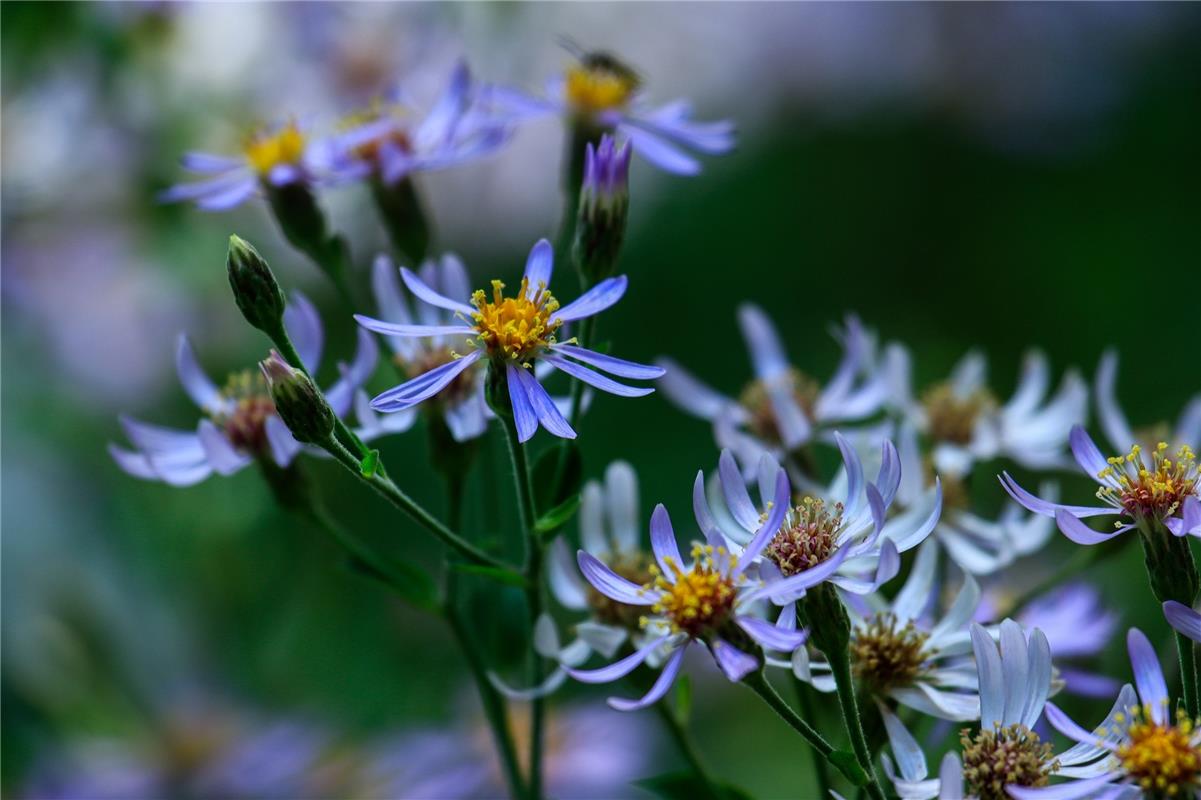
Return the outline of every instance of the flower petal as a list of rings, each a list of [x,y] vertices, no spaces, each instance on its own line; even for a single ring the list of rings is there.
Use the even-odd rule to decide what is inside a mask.
[[[756,617],[741,616],[736,619],[737,624],[761,646],[769,650],[790,654],[808,640],[808,631],[799,631],[783,628]]]
[[[1138,695],[1143,705],[1150,707],[1152,717],[1157,724],[1166,725],[1169,720],[1169,697],[1163,673],[1154,650],[1146,636],[1138,628],[1130,628],[1127,637],[1127,644]]]
[[[1201,615],[1189,607],[1176,601],[1168,600],[1163,605],[1163,611],[1170,625],[1176,630],[1196,642],[1201,642]]]
[[[355,314],[354,319],[362,326],[370,330],[386,335],[419,338],[426,338],[445,335],[470,336],[475,333],[475,329],[464,325],[438,325],[434,326],[414,324],[393,323],[377,319],[360,314]]]
[[[1101,515],[1112,515],[1117,513],[1111,506],[1091,507],[1064,505],[1043,500],[1031,494],[1022,488],[1007,472],[1003,472],[999,477],[1000,482],[1010,496],[1022,506],[1033,513],[1054,517],[1058,510],[1064,510],[1077,517],[1087,517]]]
[[[715,391],[698,380],[676,362],[670,359],[661,358],[656,361],[666,371],[658,385],[670,400],[683,410],[702,419],[713,420],[730,408],[739,408],[733,400]]]
[[[1061,532],[1069,539],[1078,544],[1089,546],[1104,542],[1128,530],[1130,526],[1119,528],[1109,533],[1100,533],[1087,526],[1083,521],[1062,509],[1055,512],[1055,520]]]
[[[676,570],[683,569],[683,563],[668,512],[663,504],[659,504],[654,509],[650,522],[650,534],[652,550],[663,576],[675,583]]]
[[[542,358],[557,368],[571,376],[576,378],[601,390],[618,396],[631,397],[638,397],[647,395],[653,392],[654,388],[632,387],[618,383],[606,377],[557,355],[549,354]]]
[[[719,469],[720,483],[724,499],[729,510],[739,524],[749,532],[759,529],[759,514],[751,501],[740,469],[729,449],[723,449],[719,457]]]
[[[176,351],[176,369],[181,384],[188,395],[197,406],[208,412],[214,412],[219,410],[226,404],[218,388],[200,366],[186,334],[179,334]]]
[[[414,273],[403,266],[400,270],[401,277],[407,288],[419,299],[433,306],[461,314],[470,319],[474,311],[472,307],[464,303],[445,296],[437,292],[423,281]]]
[[[974,654],[980,679],[981,727],[986,730],[992,730],[994,726],[1003,726],[1005,706],[1005,687],[1001,656],[996,645],[984,628],[977,624],[973,623],[970,630]]]
[[[285,328],[305,368],[311,373],[315,373],[319,365],[323,349],[324,337],[323,329],[319,314],[313,303],[301,291],[293,291],[289,302],[284,310],[283,319]]]
[[[644,365],[621,359],[569,344],[557,344],[552,346],[553,350],[617,376],[633,379],[656,379],[665,375],[665,368],[658,366]]]
[[[717,637],[710,645],[710,649],[716,662],[728,679],[732,682],[739,682],[749,673],[760,666],[759,660],[753,656],[743,652],[725,640]]]
[[[527,297],[549,285],[552,276],[554,255],[552,246],[547,239],[543,238],[536,242],[529,253],[523,276],[527,281]]]
[[[552,434],[567,439],[576,439],[576,433],[558,409],[553,401],[530,370],[509,365],[510,376],[514,376],[521,384],[542,427]]]
[[[680,647],[667,661],[655,682],[647,693],[640,699],[635,701],[614,697],[608,699],[608,704],[617,711],[632,711],[648,707],[664,697],[672,685],[681,668],[683,657],[686,651],[686,647]]]
[[[1073,425],[1069,435],[1069,444],[1076,462],[1089,477],[1095,480],[1099,479],[1099,474],[1108,468],[1108,463],[1084,428],[1079,425]]]
[[[592,316],[610,307],[620,300],[626,291],[628,280],[626,276],[622,275],[605,279],[575,300],[559,310],[554,314],[554,318],[563,322],[569,322]]]
[[[662,636],[649,642],[632,654],[618,661],[604,667],[593,670],[580,670],[572,668],[567,668],[567,672],[572,678],[585,683],[606,683],[611,682],[627,675],[644,662],[651,653],[670,639],[670,636]]]
[[[628,605],[648,606],[655,604],[657,597],[657,592],[647,590],[618,575],[598,559],[585,551],[581,550],[577,552],[577,563],[586,580],[599,592],[612,599]]]
[[[518,373],[523,372],[523,367],[514,365],[510,363],[506,367],[508,390],[519,441],[523,443],[532,438],[538,427],[538,415],[524,386]]]

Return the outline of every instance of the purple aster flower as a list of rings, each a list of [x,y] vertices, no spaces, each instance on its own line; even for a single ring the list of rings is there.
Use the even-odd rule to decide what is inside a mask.
[[[667,510],[660,504],[653,512],[650,523],[650,537],[656,564],[649,568],[653,580],[641,585],[626,579],[587,551],[580,550],[576,556],[581,572],[594,590],[618,603],[647,609],[641,624],[647,639],[634,653],[595,671],[566,668],[571,677],[587,683],[607,683],[626,676],[658,651],[667,656],[661,672],[649,691],[639,701],[611,697],[608,704],[619,710],[635,710],[654,704],[668,692],[680,669],[685,652],[696,642],[706,646],[729,681],[739,681],[763,664],[758,648],[790,655],[808,636],[791,626],[770,623],[753,613],[758,601],[765,598],[769,589],[747,573],[756,553],[751,547],[742,559],[728,552],[720,532],[699,512],[696,517],[706,543],[696,542],[691,551],[691,563],[684,564]],[[766,545],[766,533],[780,526],[788,503],[788,481],[782,469],[775,476],[776,504],[761,526],[764,535],[758,538]],[[696,480],[703,483],[703,472]]]
[[[1116,352],[1111,350],[1103,354],[1095,379],[1095,394],[1100,426],[1114,451],[1120,451],[1136,443],[1146,450],[1153,450],[1160,441],[1166,440],[1179,445],[1187,445],[1194,451],[1201,449],[1201,393],[1194,395],[1181,413],[1174,429],[1170,430],[1165,422],[1143,430],[1132,429],[1117,400],[1116,391],[1118,356]]]
[[[1107,505],[1096,507],[1064,505],[1036,497],[1025,490],[1006,472],[1000,476],[1001,483],[1013,498],[1032,512],[1054,517],[1060,530],[1066,537],[1079,544],[1094,545],[1112,538],[1150,520],[1162,522],[1177,537],[1188,535],[1201,537],[1201,503],[1198,499],[1198,467],[1192,449],[1186,444],[1177,449],[1175,460],[1170,457],[1168,443],[1160,442],[1153,451],[1150,465],[1144,459],[1141,446],[1135,444],[1127,456],[1105,459],[1083,427],[1072,426],[1069,439],[1072,452],[1081,469],[1099,484],[1096,497]],[[1118,515],[1114,532],[1100,533],[1087,526],[1081,519],[1101,515]]]
[[[460,61],[454,68],[447,88],[423,117],[415,117],[403,91],[398,89],[388,100],[355,117],[347,129],[325,142],[329,170],[335,181],[354,180],[376,175],[389,186],[416,172],[449,168],[490,154],[506,143],[510,133],[509,128],[493,116],[480,111],[482,102],[491,90],[474,83],[466,63]]]
[[[838,334],[845,351],[837,370],[825,386],[790,365],[778,333],[767,316],[759,307],[745,303],[738,309],[738,319],[753,367],[754,378],[735,399],[721,394],[703,384],[668,358],[657,361],[668,370],[661,387],[670,400],[689,413],[714,422],[718,444],[734,451],[751,470],[764,450],[783,462],[788,454],[818,437],[829,440],[831,425],[864,419],[877,412],[887,399],[887,385],[882,379],[860,380],[868,345],[857,317],[848,316],[845,332]]]
[[[895,762],[885,756],[884,768],[899,795],[908,800],[953,800],[997,798],[1007,792],[1016,798],[1022,787],[1045,786],[1051,775],[1075,776],[1087,774],[1090,753],[1077,745],[1056,756],[1050,744],[1043,742],[1033,728],[1046,707],[1051,714],[1047,700],[1052,688],[1051,652],[1045,636],[1036,628],[1028,638],[1020,625],[1011,620],[1003,621],[995,638],[981,626],[972,624],[970,632],[978,677],[981,729],[974,736],[965,730],[960,738],[961,752],[948,752],[941,762],[938,777],[930,779],[926,760],[920,746],[896,714],[883,704],[879,704]],[[1088,793],[1063,797],[1095,797]]]
[[[833,434],[843,456],[844,470],[828,488],[806,487],[802,498],[794,500],[787,476],[769,455],[761,455],[756,476],[760,503],[753,504],[736,461],[728,450],[721,452],[718,471],[721,501],[709,505],[702,476],[694,486],[694,506],[702,529],[718,529],[742,560],[757,561],[759,575],[767,584],[772,602],[784,607],[781,618],[787,625],[795,616],[794,603],[819,583],[829,581],[843,592],[858,595],[871,594],[900,571],[899,553],[917,546],[929,536],[938,522],[942,505],[941,485],[937,480],[918,503],[888,518],[903,474],[893,443],[883,442],[881,464],[876,483],[866,482],[860,457],[845,437]],[[764,518],[780,520],[768,531],[762,527]],[[777,491],[777,475],[783,475],[783,495]]]
[[[986,386],[987,364],[983,355],[972,351],[962,358],[946,381],[930,386],[919,399],[913,396],[910,353],[904,346],[893,342],[886,350],[878,368],[889,384],[892,408],[903,418],[909,420],[931,441],[934,469],[945,477],[967,475],[975,462],[1004,456],[1034,470],[1065,466],[1066,433],[1073,424],[1083,423],[1087,410],[1087,389],[1082,378],[1073,370],[1067,371],[1055,396],[1046,399],[1051,374],[1045,355],[1033,351],[1026,356],[1014,395],[1002,405]]]
[[[1163,603],[1163,609],[1166,619],[1174,629],[1196,642],[1201,642],[1201,614],[1189,607],[1176,601],[1169,600]]]
[[[200,208],[207,211],[222,211],[235,207],[251,197],[263,185],[275,187],[315,182],[322,160],[322,148],[295,120],[283,124],[262,128],[246,139],[241,155],[235,156],[192,152],[184,155],[180,161],[185,169],[204,177],[198,181],[174,185],[159,196],[163,202],[192,201]]]
[[[1106,719],[1093,731],[1085,730],[1052,703],[1046,703],[1047,719],[1056,730],[1077,743],[1068,753],[1075,753],[1071,760],[1061,755],[1058,775],[1073,779],[1063,784],[1038,788],[1009,787],[1009,794],[1017,800],[1064,800],[1074,798],[1196,797],[1201,790],[1201,728],[1181,712],[1172,713],[1165,679],[1154,650],[1144,634],[1133,627],[1128,633],[1127,642],[1136,689],[1125,684]]]
[[[563,76],[557,76],[548,81],[543,96],[535,96],[516,89],[495,89],[493,99],[502,118],[519,121],[553,115],[580,120],[590,128],[616,132],[622,139],[631,141],[640,155],[662,170],[680,175],[697,175],[701,169],[700,163],[689,151],[715,155],[728,153],[735,145],[733,122],[727,121],[702,123],[692,120],[692,106],[687,100],[677,100],[655,107],[648,103],[641,89],[641,81],[634,72],[610,55],[602,53],[580,54]]]
[[[930,538],[920,547],[913,569],[902,588],[891,601],[874,595],[864,604],[851,603],[846,606],[852,623],[850,648],[852,668],[861,686],[877,699],[890,700],[936,718],[957,721],[978,720],[980,711],[975,667],[963,658],[971,648],[968,626],[980,597],[980,589],[972,577],[966,574],[961,589],[948,609],[938,619],[927,619],[926,610],[934,606],[939,592],[935,580],[939,548],[936,540]],[[812,661],[804,647],[795,650],[791,663],[768,660],[770,665],[791,667],[795,675],[824,693],[837,690],[829,665],[822,657]]]
[[[257,368],[233,374],[221,389],[202,370],[186,336],[181,334],[176,353],[176,368],[184,390],[205,415],[194,431],[173,430],[122,416],[121,425],[135,449],[131,451],[111,444],[108,450],[119,466],[132,476],[185,487],[204,480],[214,471],[221,475],[233,474],[259,458],[269,457],[281,467],[286,467],[303,448],[276,413],[262,373]],[[323,347],[323,330],[316,309],[304,295],[296,291],[284,314],[285,326],[304,364],[312,373],[319,363]],[[354,361],[348,366],[339,365],[342,375],[324,394],[335,413],[343,417],[350,408],[354,391],[371,375],[379,352],[372,337],[361,332]]]
[[[520,440],[528,441],[540,425],[556,436],[574,438],[575,432],[534,373],[535,364],[544,363],[602,391],[621,396],[634,397],[652,393],[652,389],[624,385],[594,371],[591,367],[628,379],[656,379],[664,373],[660,367],[637,364],[580,347],[571,340],[560,342],[555,338],[563,324],[590,317],[615,304],[625,292],[627,281],[625,275],[606,279],[563,308],[548,290],[553,266],[553,250],[544,238],[531,249],[518,294],[505,298],[503,282],[493,280],[491,297],[477,289],[466,302],[443,295],[406,268],[401,270],[402,279],[411,292],[428,305],[455,313],[456,323],[393,323],[360,315],[354,317],[364,327],[384,335],[408,338],[464,337],[472,350],[375,397],[370,407],[383,412],[405,411],[439,394],[475,363],[486,358],[494,370],[503,371]]]

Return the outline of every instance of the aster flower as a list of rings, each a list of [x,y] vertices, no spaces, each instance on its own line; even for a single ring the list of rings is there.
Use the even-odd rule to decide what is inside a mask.
[[[1131,427],[1116,397],[1118,354],[1111,350],[1103,354],[1095,379],[1095,393],[1099,424],[1111,447],[1117,452],[1138,443],[1144,450],[1153,450],[1158,443],[1165,440],[1174,443],[1178,446],[1187,445],[1194,451],[1201,449],[1201,393],[1194,395],[1183,409],[1174,428],[1169,431],[1167,423],[1161,423],[1144,430],[1136,430]]]
[[[1041,631],[1035,629],[1029,637],[1015,621],[1005,620],[1001,625],[997,642],[981,626],[972,624],[970,634],[977,668],[982,726],[974,735],[967,729],[960,734],[961,753],[950,752],[943,758],[937,778],[928,778],[928,767],[920,746],[898,717],[884,705],[880,705],[896,765],[886,757],[884,768],[900,797],[906,800],[925,800],[938,797],[942,800],[991,800],[1024,791],[1018,787],[1044,787],[1051,775],[1088,776],[1091,748],[1075,746],[1057,756],[1033,729],[1043,711],[1052,686],[1052,668],[1049,645]]]
[[[790,654],[805,641],[807,635],[787,626],[770,624],[753,612],[758,601],[766,597],[768,588],[748,576],[747,569],[757,552],[750,547],[742,560],[728,552],[720,534],[699,512],[696,517],[707,543],[696,542],[691,550],[692,562],[684,564],[667,510],[659,504],[652,515],[649,529],[656,564],[648,568],[654,579],[642,585],[630,581],[584,550],[578,552],[577,559],[580,570],[593,589],[616,603],[647,608],[642,624],[648,639],[634,653],[598,670],[566,669],[574,679],[589,683],[606,683],[623,678],[659,650],[666,654],[666,662],[650,690],[639,701],[611,697],[608,704],[619,710],[635,710],[654,704],[668,692],[680,669],[685,652],[697,642],[706,646],[729,681],[739,681],[763,664],[757,648]],[[767,532],[780,526],[787,508],[788,484],[783,470],[778,470],[774,480],[776,504],[763,523],[759,541],[765,546]],[[698,485],[704,483],[702,472],[697,477]]]
[[[1071,430],[1069,438],[1072,452],[1081,469],[1099,485],[1096,497],[1106,505],[1093,507],[1064,505],[1036,497],[1025,490],[1006,472],[1000,476],[1001,483],[1012,497],[1032,512],[1054,517],[1061,532],[1077,544],[1093,545],[1110,539],[1135,527],[1152,521],[1161,522],[1177,537],[1186,535],[1201,536],[1201,504],[1198,500],[1198,468],[1195,455],[1188,445],[1181,446],[1172,459],[1167,443],[1159,442],[1148,465],[1140,445],[1134,445],[1127,456],[1106,459],[1083,428],[1077,424]],[[1114,531],[1106,533],[1093,531],[1081,519],[1100,515],[1118,515]]]
[[[259,458],[271,458],[278,466],[287,467],[303,447],[276,413],[263,375],[256,368],[233,374],[221,389],[204,373],[185,334],[180,336],[176,353],[176,368],[184,390],[205,415],[194,431],[173,430],[123,416],[120,423],[135,450],[109,445],[109,452],[120,467],[132,476],[187,487],[205,479],[214,471],[221,475],[231,475]],[[323,331],[316,308],[298,291],[284,313],[284,324],[306,367],[315,372],[323,349]],[[371,336],[361,333],[354,361],[341,369],[343,375],[324,393],[333,412],[344,417],[351,407],[353,392],[372,374],[379,352]]]
[[[941,484],[937,481],[925,494],[921,502],[887,519],[903,474],[894,445],[886,440],[882,446],[881,466],[876,483],[866,482],[860,457],[847,439],[837,432],[833,435],[843,457],[843,471],[829,488],[805,487],[806,493],[796,501],[787,482],[782,501],[775,491],[775,475],[784,473],[767,453],[760,456],[757,482],[760,500],[758,507],[751,500],[736,460],[728,450],[721,452],[718,472],[721,501],[709,504],[701,477],[694,487],[694,506],[702,529],[717,528],[742,560],[757,560],[759,575],[767,584],[772,602],[783,607],[782,621],[791,622],[795,613],[793,603],[819,583],[828,581],[843,592],[859,595],[872,593],[899,572],[899,554],[917,546],[929,536],[938,522],[942,504]],[[763,520],[777,517],[776,505],[783,502],[786,507],[779,523],[768,531],[762,528]]]
[[[1171,627],[1195,642],[1201,642],[1201,614],[1180,602],[1170,600],[1163,603],[1163,609],[1165,616]]]
[[[278,188],[296,184],[310,184],[316,182],[325,149],[298,122],[290,121],[285,123],[261,128],[247,138],[242,153],[236,156],[194,152],[186,153],[180,161],[186,170],[203,177],[198,181],[174,185],[159,196],[163,202],[191,201],[205,211],[222,211],[235,207],[253,196],[260,187]]]
[[[578,121],[596,132],[615,132],[622,138],[632,142],[637,153],[662,170],[681,175],[695,175],[701,171],[700,163],[689,151],[715,155],[727,153],[734,148],[734,125],[729,121],[703,123],[692,120],[692,106],[687,100],[677,100],[655,107],[646,100],[639,75],[611,55],[604,53],[580,54],[564,75],[548,80],[543,96],[535,96],[516,89],[497,88],[492,95],[502,118],[519,121],[557,115]]]
[[[942,476],[966,476],[974,462],[1005,456],[1031,469],[1046,469],[1065,465],[1066,430],[1084,420],[1087,410],[1087,390],[1082,378],[1074,371],[1067,371],[1056,394],[1047,401],[1050,373],[1046,357],[1037,350],[1026,355],[1015,392],[1002,406],[986,385],[987,364],[982,354],[971,352],[962,358],[946,381],[930,386],[918,399],[912,391],[911,358],[905,346],[894,343],[886,349],[880,368],[890,386],[891,404],[902,417],[911,421],[931,442],[934,469]]]
[[[355,116],[343,131],[331,137],[326,144],[330,171],[335,180],[352,180],[375,176],[389,186],[416,172],[445,169],[491,154],[507,142],[510,132],[505,125],[479,109],[490,88],[475,83],[465,62],[456,63],[447,87],[425,116],[415,115],[404,91],[398,88],[387,100]]]
[[[555,336],[564,324],[592,316],[615,304],[625,292],[627,281],[624,275],[606,279],[563,308],[548,290],[554,253],[545,238],[533,246],[517,296],[504,297],[504,283],[494,279],[490,298],[483,290],[474,291],[469,304],[443,295],[406,269],[400,271],[407,288],[427,305],[454,312],[458,320],[455,324],[417,323],[393,323],[360,315],[354,317],[364,328],[387,335],[406,338],[465,337],[471,350],[373,398],[370,406],[377,411],[394,412],[407,410],[439,394],[475,363],[486,358],[494,370],[504,375],[520,441],[528,441],[540,425],[556,436],[574,438],[576,434],[533,372],[536,363],[544,363],[602,391],[628,397],[648,395],[654,389],[626,386],[588,368],[593,367],[623,378],[652,379],[662,376],[662,368],[638,364],[579,347],[570,340],[559,342]]]
[[[1078,744],[1071,749],[1077,753],[1074,770],[1060,769],[1058,775],[1075,779],[1068,783],[1040,788],[1009,788],[1010,795],[1018,800],[1060,800],[1071,798],[1195,797],[1201,790],[1201,728],[1181,712],[1173,716],[1164,676],[1150,642],[1141,631],[1132,628],[1126,637],[1137,692],[1128,684],[1123,687],[1109,716],[1093,731],[1084,730],[1053,703],[1046,703],[1047,719],[1055,729]]]
[[[1074,582],[1057,588],[1032,600],[1022,608],[1016,616],[1018,622],[1028,629],[1039,628],[1047,636],[1056,664],[1057,675],[1064,681],[1066,691],[1086,697],[1111,697],[1119,690],[1119,684],[1115,679],[1075,666],[1066,666],[1065,661],[1095,657],[1103,652],[1110,642],[1118,623],[1118,615],[1103,604],[1100,594],[1094,586],[1081,582]]]
[[[845,331],[836,334],[843,342],[844,354],[836,371],[823,388],[818,382],[790,365],[778,333],[767,316],[758,306],[743,304],[738,309],[738,320],[753,367],[754,377],[735,400],[707,387],[670,359],[660,359],[656,362],[668,370],[661,385],[668,398],[685,411],[714,423],[719,445],[731,449],[753,470],[760,453],[766,451],[782,462],[789,454],[819,437],[828,441],[832,425],[865,419],[880,410],[887,397],[887,383],[881,379],[861,381],[860,372],[865,363],[867,341],[857,317],[848,316]]]
[[[958,721],[978,720],[980,713],[975,667],[962,658],[971,649],[967,627],[981,594],[973,577],[966,575],[958,595],[944,614],[936,620],[927,619],[926,610],[934,606],[938,593],[935,578],[939,548],[936,540],[930,538],[920,547],[913,569],[902,588],[890,602],[878,595],[867,596],[865,604],[853,603],[846,606],[852,623],[850,647],[853,674],[872,696],[881,700],[889,699],[936,718]],[[775,666],[790,666],[798,677],[824,692],[834,692],[837,686],[824,659],[810,661],[806,648],[797,648],[791,663],[768,661]]]

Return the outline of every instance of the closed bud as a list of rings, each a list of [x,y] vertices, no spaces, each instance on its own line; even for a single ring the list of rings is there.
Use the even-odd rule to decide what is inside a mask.
[[[227,269],[229,281],[237,304],[243,315],[252,326],[270,334],[280,329],[285,305],[285,297],[269,266],[253,246],[236,235],[231,235],[227,255]]]
[[[631,147],[628,142],[619,148],[611,136],[605,134],[596,148],[589,142],[585,147],[585,162],[573,251],[574,258],[588,285],[594,285],[614,272],[625,234],[629,204],[628,181]]]
[[[306,443],[321,443],[327,441],[331,435],[335,424],[335,416],[326,399],[307,374],[289,365],[276,351],[272,350],[270,356],[258,365],[266,379],[271,397],[276,411],[298,441]]]

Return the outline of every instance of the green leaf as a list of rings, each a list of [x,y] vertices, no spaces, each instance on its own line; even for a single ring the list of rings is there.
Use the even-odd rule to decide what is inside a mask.
[[[378,450],[373,449],[363,458],[360,464],[360,469],[361,475],[365,478],[370,478],[374,476],[379,465],[379,460],[380,454]]]
[[[686,725],[690,717],[692,701],[692,695],[691,682],[688,675],[683,675],[676,681],[675,690],[675,713],[678,720],[681,725]]]
[[[569,497],[553,509],[542,515],[535,524],[535,532],[544,539],[548,540],[566,524],[576,512],[580,504],[581,497],[578,493]]]
[[[703,800],[714,797],[714,792],[692,771],[668,773],[636,781],[632,784],[637,786],[664,800]],[[712,788],[716,790],[716,800],[752,800],[751,796],[743,790],[728,784],[717,784]]]
[[[868,776],[859,763],[854,753],[844,750],[837,750],[831,753],[828,760],[849,780],[856,786],[865,786],[869,780]]]
[[[583,472],[581,455],[578,446],[572,441],[564,440],[560,445],[548,448],[541,453],[533,465],[531,472],[536,508],[539,514],[545,514],[557,508],[572,496],[579,494]]]
[[[451,568],[462,573],[482,576],[505,584],[523,588],[528,584],[525,578],[515,571],[498,567],[458,562],[451,564]]]
[[[378,581],[415,607],[427,611],[435,611],[438,605],[437,591],[434,581],[424,570],[406,563],[389,560],[385,567],[379,568],[356,556],[348,557],[348,566],[355,572]]]

